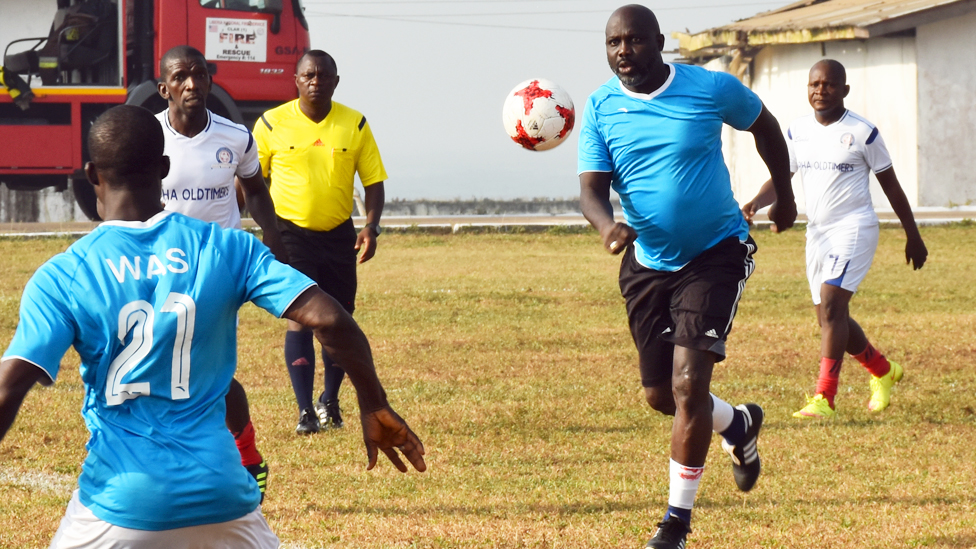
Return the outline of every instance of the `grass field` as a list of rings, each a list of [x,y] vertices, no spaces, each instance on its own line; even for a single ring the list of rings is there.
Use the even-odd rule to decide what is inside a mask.
[[[250,306],[241,311],[239,377],[248,391],[260,447],[272,469],[264,512],[286,548],[642,548],[666,505],[669,419],[657,415],[643,402],[633,348],[615,278],[619,261],[603,252],[594,233],[582,234],[383,234],[376,259],[361,268],[357,318],[371,340],[378,370],[393,404],[426,443],[429,472],[401,475],[386,461],[367,473],[351,385],[342,388],[347,429],[302,438],[293,433],[298,414],[282,358],[283,323]],[[715,437],[696,507],[689,548],[976,548],[976,336],[976,227],[923,227],[930,260],[919,273],[904,265],[903,232],[884,228],[873,270],[852,303],[852,312],[877,348],[906,367],[905,379],[897,386],[890,409],[876,416],[867,412],[868,374],[849,358],[841,378],[837,418],[824,424],[790,418],[814,387],[819,354],[819,336],[803,273],[802,230],[780,235],[758,230],[757,270],[747,288],[729,345],[729,359],[716,367],[712,391],[736,403],[755,400],[768,413],[760,444],[765,471],[756,488],[747,495],[736,491],[728,461]],[[46,547],[57,526],[83,460],[87,434],[79,413],[82,393],[73,351],[56,386],[32,390],[0,451],[0,548]],[[20,290],[37,265],[69,244],[64,240],[0,241],[0,341],[5,346],[15,329]]]

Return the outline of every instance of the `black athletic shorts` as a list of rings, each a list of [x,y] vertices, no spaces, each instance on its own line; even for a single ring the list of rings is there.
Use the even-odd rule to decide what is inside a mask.
[[[720,361],[725,358],[725,341],[731,330],[738,303],[747,280],[754,270],[753,255],[757,247],[751,236],[745,242],[733,237],[724,240],[701,254],[680,270],[672,272],[652,270],[637,263],[633,244],[629,246],[622,260],[619,278],[621,293],[625,299],[631,332],[639,353],[641,379],[644,388],[671,382],[674,345],[715,353]]]
[[[349,314],[354,312],[357,287],[357,253],[354,247],[358,236],[351,218],[330,231],[315,231],[303,228],[279,217],[278,225],[282,240],[289,257],[289,265],[312,279],[321,289],[339,302]]]

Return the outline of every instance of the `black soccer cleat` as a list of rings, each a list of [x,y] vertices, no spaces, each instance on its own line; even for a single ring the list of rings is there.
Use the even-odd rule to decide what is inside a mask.
[[[676,516],[672,515],[662,522],[657,525],[658,528],[651,540],[646,544],[645,549],[685,549],[686,545],[686,537],[691,531],[690,527],[682,520]]]
[[[318,417],[312,408],[306,408],[301,411],[299,422],[296,428],[296,433],[305,435],[318,433],[320,429],[320,425]]]
[[[762,409],[758,404],[750,403],[736,406],[736,409],[744,413],[747,427],[743,441],[738,444],[733,445],[723,438],[721,447],[730,455],[733,466],[733,475],[739,491],[748,492],[755,486],[761,471],[761,461],[758,453],[757,442],[759,433],[763,424],[764,414]]]
[[[254,477],[257,482],[261,495],[261,504],[263,502],[265,495],[269,470],[266,461],[262,460],[260,464],[254,464],[245,466],[246,470]]]
[[[342,417],[338,399],[324,401],[318,400],[315,404],[315,410],[322,428],[325,429],[339,429],[344,427],[344,423]]]

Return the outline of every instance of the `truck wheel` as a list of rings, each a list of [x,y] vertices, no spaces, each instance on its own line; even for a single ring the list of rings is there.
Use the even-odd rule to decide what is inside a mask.
[[[84,215],[93,221],[102,221],[97,211],[97,199],[92,184],[83,176],[79,177],[70,177],[70,186],[74,195],[76,202]]]
[[[126,104],[141,106],[148,109],[155,114],[163,111],[167,106],[166,101],[159,95],[155,81],[146,81],[129,90],[127,95]]]

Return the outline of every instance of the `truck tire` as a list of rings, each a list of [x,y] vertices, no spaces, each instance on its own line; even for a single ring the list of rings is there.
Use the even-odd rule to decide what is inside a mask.
[[[148,109],[155,114],[163,111],[167,106],[166,101],[159,95],[155,81],[146,81],[130,89],[127,95],[126,104],[141,106]]]

